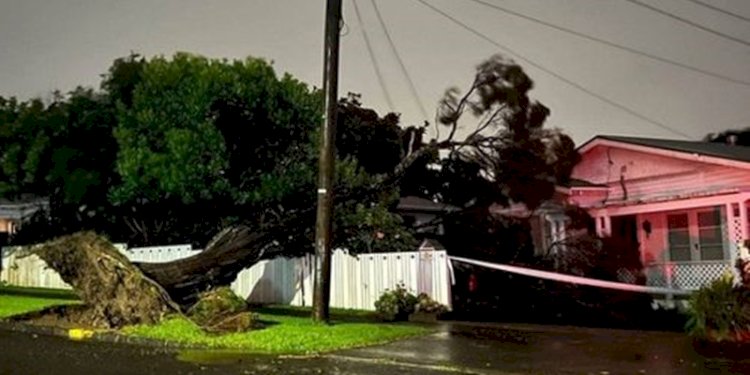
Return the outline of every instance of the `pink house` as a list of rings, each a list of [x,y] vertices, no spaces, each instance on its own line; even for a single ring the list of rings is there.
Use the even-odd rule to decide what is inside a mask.
[[[683,141],[615,136],[597,136],[579,147],[581,161],[574,169],[572,186],[557,189],[563,201],[583,207],[595,220],[598,234],[637,243],[645,266],[649,285],[688,289],[695,289],[731,270],[743,240],[749,237],[747,202],[750,198],[750,147],[695,141]],[[550,231],[557,237],[564,235],[560,228],[564,223],[558,219],[549,222],[554,224]]]

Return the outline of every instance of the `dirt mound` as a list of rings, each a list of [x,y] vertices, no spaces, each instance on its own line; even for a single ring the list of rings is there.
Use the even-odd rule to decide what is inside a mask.
[[[45,261],[49,267],[55,270],[66,283],[70,284],[85,306],[77,318],[87,320],[80,323],[95,327],[116,328],[133,324],[147,324],[159,322],[166,314],[179,312],[179,308],[169,297],[162,287],[150,280],[106,239],[91,232],[83,232],[59,238],[27,249],[28,253],[35,254]]]

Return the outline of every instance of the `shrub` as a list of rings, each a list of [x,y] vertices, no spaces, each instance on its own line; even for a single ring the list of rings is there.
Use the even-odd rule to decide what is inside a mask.
[[[389,321],[404,320],[408,320],[408,315],[414,312],[418,301],[417,297],[406,289],[404,284],[398,284],[394,290],[386,290],[375,303],[376,310],[383,319]]]
[[[231,332],[244,331],[252,327],[256,320],[254,315],[247,311],[248,307],[246,302],[238,296],[228,287],[220,287],[201,294],[197,303],[189,309],[187,313],[188,317],[205,330],[212,332]]]
[[[746,288],[734,286],[734,281],[731,274],[727,274],[695,292],[691,297],[688,311],[689,317],[686,327],[689,334],[695,337],[717,341],[728,340],[732,341],[737,340],[745,341],[750,330],[750,293]]]

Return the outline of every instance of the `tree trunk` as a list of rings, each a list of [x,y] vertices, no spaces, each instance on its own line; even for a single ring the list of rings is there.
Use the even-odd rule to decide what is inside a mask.
[[[257,228],[241,225],[224,229],[209,242],[204,251],[190,257],[163,263],[132,263],[104,238],[89,232],[62,237],[33,248],[29,252],[39,255],[53,269],[59,273],[64,281],[72,286],[87,308],[85,318],[91,325],[117,328],[124,325],[156,322],[169,313],[185,311],[197,301],[200,293],[214,288],[231,284],[240,272],[262,260],[285,255],[291,256],[289,246],[281,246],[279,240],[285,241],[300,235],[301,229],[311,227],[314,222],[315,206],[285,214],[273,223],[267,223]],[[413,162],[433,149],[434,145],[419,150],[405,158],[393,172],[382,176],[373,185],[342,192],[338,199],[339,203],[363,200],[378,194],[389,185],[395,183]]]
[[[163,263],[134,263],[138,268],[148,277],[163,287],[174,301],[184,308],[188,307],[196,301],[199,293],[215,287],[228,285],[235,280],[239,272],[264,259],[270,259],[280,255],[282,251],[273,241],[273,234],[268,232],[257,232],[246,226],[239,226],[225,229],[216,236],[207,246],[205,250],[195,255],[185,258]]]
[[[300,228],[313,225],[314,221],[315,207],[310,207],[282,218],[279,222],[267,225],[263,228],[253,228],[243,225],[224,229],[209,243],[203,251],[190,257],[163,263],[134,263],[138,268],[147,276],[163,287],[174,301],[184,308],[191,306],[197,299],[199,293],[215,287],[228,285],[233,282],[241,271],[264,259],[271,259],[285,254],[285,248],[278,245],[277,240],[300,234]],[[396,182],[416,160],[438,149],[440,145],[433,144],[424,147],[405,157],[393,171],[378,178],[374,185],[341,192],[338,199],[339,203],[365,199],[379,193],[388,186]]]

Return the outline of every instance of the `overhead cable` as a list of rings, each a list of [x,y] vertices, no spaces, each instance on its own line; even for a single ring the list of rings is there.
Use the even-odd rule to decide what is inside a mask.
[[[415,85],[409,74],[403,61],[400,56],[386,24],[378,7],[375,0],[370,0],[375,11],[375,13],[384,32],[387,40],[404,76],[406,77],[409,88],[414,99],[419,108],[424,120],[428,120],[428,116],[423,103],[420,98]]]
[[[750,17],[748,17],[720,8],[708,3],[701,0],[686,0],[691,2],[707,8],[716,11],[743,21],[750,22]]]
[[[506,52],[569,85],[581,91],[610,105],[671,133],[682,136],[687,139],[692,139],[693,137],[679,130],[673,128],[659,121],[650,118],[626,106],[595,92],[528,58],[522,55],[510,48],[499,43],[486,35],[464,23],[424,0],[415,0],[453,22],[462,28]]]
[[[715,30],[685,18],[643,2],[639,0],[624,0],[636,5],[640,6],[667,17],[681,22],[704,31],[723,38],[729,40],[742,44],[750,48],[750,42],[744,40],[740,38]]]
[[[726,81],[747,86],[750,86],[750,81],[741,80],[718,73],[707,70],[656,55],[600,38],[578,31],[545,21],[504,7],[481,0],[467,0],[526,20],[563,32],[582,38],[599,43],[637,55],[699,73]]]
[[[390,111],[395,112],[393,102],[385,84],[381,71],[373,50],[369,37],[358,7],[356,0],[351,2],[353,3],[355,12],[368,52],[371,61],[379,84],[382,90]]]

